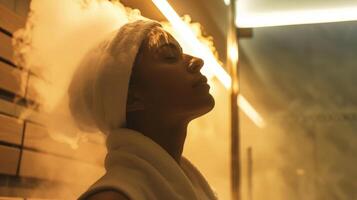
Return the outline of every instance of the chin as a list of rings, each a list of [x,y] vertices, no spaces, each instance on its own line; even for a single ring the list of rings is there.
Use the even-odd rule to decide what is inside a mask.
[[[215,105],[215,101],[212,95],[209,94],[199,105],[199,106],[194,109],[195,110],[193,115],[192,119],[197,118],[206,114],[211,111],[214,107]]]
[[[215,101],[212,95],[210,93],[208,96],[207,105],[207,109],[208,109],[207,113],[211,111],[214,107],[215,105]]]

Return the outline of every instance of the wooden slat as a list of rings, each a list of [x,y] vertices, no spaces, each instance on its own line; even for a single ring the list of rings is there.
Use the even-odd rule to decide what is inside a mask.
[[[0,99],[0,113],[5,113],[5,114],[20,118],[21,119],[25,119],[28,121],[34,122],[42,124],[45,120],[47,117],[47,115],[43,113],[39,113],[33,110],[27,108],[23,106],[18,105],[14,103],[10,102]]]
[[[0,88],[18,95],[22,97],[26,96],[25,95],[26,77],[26,72],[24,72],[16,68],[12,67],[7,64],[0,61]]]
[[[0,45],[1,43],[0,50],[0,57],[10,62],[12,62],[13,58],[12,60],[13,51],[11,37],[10,37],[2,32],[0,32]]]
[[[13,33],[17,30],[25,25],[25,19],[21,17],[20,17],[10,10],[5,7],[1,5],[0,6],[0,27],[5,30],[11,33]]]
[[[14,11],[16,6],[15,7],[16,3],[16,0],[0,0],[0,5],[4,6],[6,8],[11,11]]]
[[[96,144],[83,141],[78,143],[78,148],[74,149],[67,143],[62,142],[52,138],[48,132],[45,127],[35,124],[31,123],[27,123],[26,126],[25,133],[24,146],[27,147],[36,149],[42,151],[74,158],[77,160],[87,161],[88,162],[99,165],[103,165],[104,159],[106,153],[106,149],[104,145]]]
[[[30,5],[30,1],[32,0],[16,0],[16,4],[15,9],[17,15],[23,18],[26,18],[28,14]]]
[[[16,175],[17,168],[19,160],[20,150],[19,148],[13,147],[4,146],[0,145],[0,173],[5,174],[12,175]]]
[[[0,200],[25,200],[23,198],[13,197],[0,197]]]
[[[16,117],[22,116],[21,115],[22,112],[23,114],[26,110],[26,108],[22,106],[17,105],[17,104],[0,99],[0,112],[3,113]]]
[[[50,180],[54,180],[79,184],[89,185],[99,178],[100,176],[104,174],[104,168],[95,166],[81,162],[68,159],[47,154],[25,150],[24,149],[22,156],[20,170],[20,176],[25,177],[31,177]]]
[[[3,141],[19,145],[21,145],[21,142],[23,130],[23,121],[16,118],[7,116],[0,114],[0,141]]]

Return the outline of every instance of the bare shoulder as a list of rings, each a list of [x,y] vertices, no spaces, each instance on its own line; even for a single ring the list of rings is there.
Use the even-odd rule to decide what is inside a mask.
[[[119,192],[112,190],[109,190],[100,192],[97,193],[92,195],[85,200],[130,200],[127,196]]]

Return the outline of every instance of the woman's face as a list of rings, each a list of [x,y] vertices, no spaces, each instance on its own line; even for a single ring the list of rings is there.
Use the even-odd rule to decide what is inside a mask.
[[[152,30],[144,41],[139,53],[133,69],[129,91],[128,100],[128,108],[130,113],[130,103],[136,102],[140,102],[142,109],[147,109],[163,116],[175,119],[179,118],[189,120],[193,119],[210,111],[214,106],[214,100],[209,91],[210,87],[207,83],[206,77],[201,74],[200,70],[203,66],[203,60],[183,53],[179,43],[168,33],[158,26]]]

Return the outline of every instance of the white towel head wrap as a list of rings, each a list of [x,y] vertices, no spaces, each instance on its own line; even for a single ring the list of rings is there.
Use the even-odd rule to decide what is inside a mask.
[[[80,129],[88,132],[101,131],[107,134],[111,130],[125,126],[126,116],[126,108],[128,88],[132,69],[136,56],[141,45],[146,36],[152,28],[162,25],[154,21],[146,20],[139,20],[124,25],[108,39],[102,42],[88,53],[84,58],[74,76],[68,90],[69,98],[69,107],[74,118]]]

